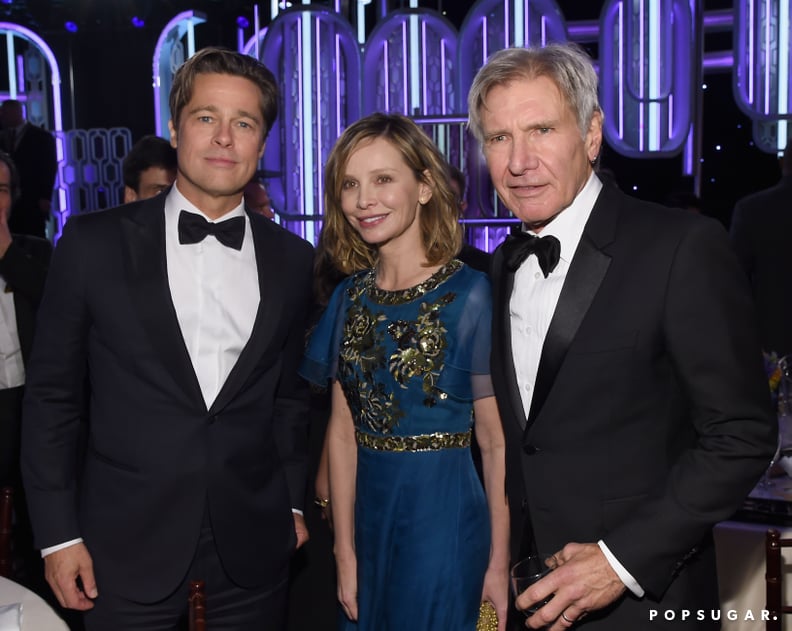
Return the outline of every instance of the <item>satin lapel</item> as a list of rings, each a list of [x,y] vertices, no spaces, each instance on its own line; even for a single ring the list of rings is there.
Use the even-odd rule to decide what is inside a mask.
[[[272,239],[274,225],[266,225],[270,220],[254,213],[248,213],[254,244],[259,286],[260,300],[251,335],[210,409],[210,413],[215,413],[227,405],[234,397],[250,375],[260,357],[272,340],[273,323],[279,321],[283,306],[282,300],[274,299],[276,283],[275,278],[279,275],[278,266],[285,258],[280,250],[281,240]]]
[[[494,307],[493,320],[494,324],[493,339],[494,356],[499,363],[497,374],[504,382],[504,388],[508,394],[507,403],[510,409],[508,416],[516,422],[520,428],[525,426],[525,416],[516,376],[511,345],[510,301],[514,280],[514,273],[506,270],[500,250],[493,255],[493,303]]]
[[[191,400],[204,401],[178,322],[169,287],[165,247],[164,222],[164,194],[149,201],[142,203],[134,214],[126,215],[119,220],[123,236],[124,258],[127,264],[126,275],[134,307],[140,320],[152,343],[169,372]]]
[[[606,185],[602,190],[589,218],[571,264],[543,346],[529,417],[525,430],[525,437],[539,414],[553,385],[571,343],[607,272],[611,258],[603,249],[614,240],[616,223],[621,203],[616,190]]]

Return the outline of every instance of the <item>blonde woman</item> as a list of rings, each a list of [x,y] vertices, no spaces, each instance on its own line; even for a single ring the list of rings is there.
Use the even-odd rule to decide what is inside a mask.
[[[332,383],[332,408],[327,437],[339,597],[345,616],[340,628],[364,630],[402,629],[412,631],[475,630],[481,601],[493,604],[504,630],[508,595],[508,512],[504,486],[504,441],[489,374],[491,299],[488,278],[453,258],[461,246],[461,229],[444,159],[432,142],[414,122],[400,115],[373,114],[354,123],[341,136],[326,162],[326,206],[322,240],[334,265],[348,276],[336,289],[310,341],[301,373],[316,384]],[[473,427],[482,453],[485,492],[475,471],[469,450]]]

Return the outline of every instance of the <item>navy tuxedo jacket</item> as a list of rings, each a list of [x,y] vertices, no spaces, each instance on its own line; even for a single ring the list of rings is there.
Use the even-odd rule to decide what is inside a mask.
[[[695,214],[638,201],[607,185],[600,193],[573,258],[543,347],[530,414],[525,417],[516,381],[510,343],[509,306],[514,276],[504,268],[502,250],[494,252],[493,378],[507,443],[507,488],[512,515],[513,555],[517,557],[531,546],[552,553],[570,542],[595,542],[601,539],[648,594],[640,601],[629,593],[612,607],[588,615],[585,628],[652,629],[648,609],[718,608],[714,556],[706,542],[713,525],[733,514],[766,467],[774,451],[777,436],[746,281],[721,225]]]
[[[39,314],[38,330],[30,364],[23,418],[23,472],[37,545],[44,548],[82,536],[94,561],[98,587],[146,603],[164,597],[181,582],[194,554],[204,513],[208,510],[220,557],[231,578],[242,586],[273,586],[284,580],[296,540],[291,507],[302,507],[305,481],[305,447],[308,414],[307,389],[295,372],[303,349],[305,319],[310,305],[312,246],[263,217],[249,212],[255,247],[261,298],[252,334],[211,408],[207,410],[180,330],[168,286],[164,238],[164,194],[149,200],[71,218],[56,249]],[[82,422],[87,418],[85,456],[77,462]]]

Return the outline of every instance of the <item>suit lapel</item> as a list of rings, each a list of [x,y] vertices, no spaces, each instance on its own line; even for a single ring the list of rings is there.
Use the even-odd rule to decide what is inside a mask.
[[[494,326],[493,331],[494,358],[498,363],[499,378],[503,381],[508,397],[508,402],[499,402],[499,405],[507,404],[510,409],[505,415],[517,422],[520,428],[525,427],[525,416],[516,376],[511,345],[510,301],[514,280],[514,273],[509,271],[505,268],[501,247],[494,253],[492,265],[493,279]]]
[[[203,402],[203,397],[178,322],[168,283],[165,243],[164,203],[166,194],[140,203],[136,212],[123,216],[120,220],[125,261],[127,266],[126,273],[134,307],[145,330],[163,362],[190,399]]]
[[[621,201],[615,188],[605,186],[600,193],[585,227],[579,244],[573,258],[544,342],[530,411],[524,434],[526,439],[533,423],[539,415],[552,387],[569,348],[607,272],[611,259],[605,248],[613,241]]]
[[[254,325],[249,339],[212,405],[210,409],[210,414],[220,410],[230,402],[244,384],[264,351],[271,342],[272,332],[275,327],[271,324],[279,321],[283,305],[282,301],[271,299],[277,293],[273,290],[279,262],[285,260],[284,254],[279,249],[281,241],[270,238],[275,225],[267,225],[271,220],[257,214],[248,212],[254,243],[260,298]]]

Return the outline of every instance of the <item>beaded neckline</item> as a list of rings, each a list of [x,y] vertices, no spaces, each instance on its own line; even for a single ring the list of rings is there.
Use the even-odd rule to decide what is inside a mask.
[[[381,289],[376,286],[376,270],[372,269],[368,271],[363,281],[364,289],[372,300],[380,304],[389,305],[405,304],[411,302],[435,289],[449,278],[462,267],[462,263],[456,259],[452,259],[426,280],[419,284],[406,289],[391,291]]]

